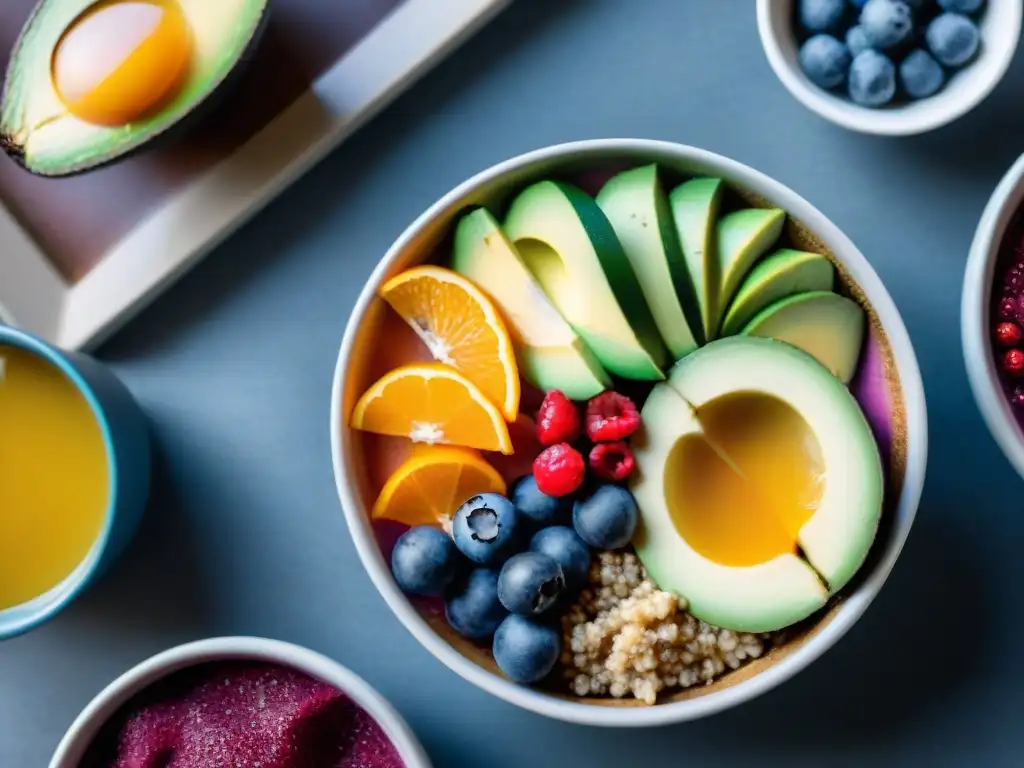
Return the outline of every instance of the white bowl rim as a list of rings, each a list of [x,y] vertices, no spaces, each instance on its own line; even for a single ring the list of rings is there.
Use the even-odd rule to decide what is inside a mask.
[[[927,425],[925,396],[920,371],[908,332],[894,303],[877,274],[853,243],[823,214],[791,189],[746,165],[705,150],[671,142],[645,139],[609,138],[563,143],[528,152],[491,166],[452,189],[420,215],[394,242],[372,273],[355,304],[341,342],[334,377],[330,415],[332,457],[337,490],[354,544],[368,575],[396,616],[427,650],[465,680],[506,701],[538,714],[580,724],[616,727],[641,727],[683,722],[726,710],[776,687],[816,660],[849,630],[877,595],[901,552],[911,528],[923,488],[927,457]],[[906,520],[902,528],[893,528],[888,542],[854,591],[848,594],[835,617],[796,651],[759,674],[723,690],[693,699],[642,707],[611,707],[585,704],[561,698],[511,682],[466,659],[430,627],[394,582],[362,505],[348,477],[341,412],[347,362],[353,351],[358,327],[387,272],[415,238],[435,218],[472,191],[522,167],[580,155],[623,154],[669,154],[683,161],[716,167],[723,176],[768,199],[800,220],[837,255],[869,298],[885,329],[903,386],[907,425],[908,458],[896,515]]]
[[[1012,43],[992,50],[988,55],[986,78],[979,80],[979,86],[960,98],[944,98],[944,91],[914,104],[922,108],[891,110],[863,107],[825,92],[807,82],[794,69],[783,52],[772,18],[772,11],[781,0],[757,0],[757,25],[763,48],[772,70],[790,93],[809,110],[838,125],[862,133],[886,136],[910,136],[937,129],[958,119],[972,110],[990,94],[1003,78],[1015,55],[1021,31],[1024,2],[1020,0],[998,0],[1012,3],[1007,20],[1011,27],[1002,31]],[[791,6],[794,0],[787,0]]]
[[[1008,224],[1024,202],[1024,153],[1007,171],[991,194],[977,226],[967,259],[961,304],[962,349],[969,382],[978,408],[991,434],[1017,473],[1024,478],[1024,439],[1010,405],[1002,391],[989,336],[990,303],[995,276],[994,272]]]
[[[79,768],[79,761],[99,730],[125,702],[151,684],[175,672],[206,662],[234,660],[249,660],[273,663],[294,669],[333,686],[349,697],[379,724],[398,751],[407,768],[431,768],[431,763],[418,739],[402,717],[385,698],[358,675],[329,657],[296,644],[261,637],[228,636],[199,640],[167,649],[145,660],[122,674],[102,690],[81,712],[66,732],[49,763],[49,768]]]

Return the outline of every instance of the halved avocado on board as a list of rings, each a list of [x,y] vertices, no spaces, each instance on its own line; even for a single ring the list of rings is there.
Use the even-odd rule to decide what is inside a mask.
[[[657,586],[685,597],[691,614],[704,621],[736,631],[767,632],[795,624],[824,606],[831,596],[848,584],[862,565],[876,535],[883,503],[883,470],[878,448],[863,412],[846,387],[812,357],[795,347],[769,339],[733,337],[712,342],[676,364],[665,383],[657,384],[642,409],[642,429],[632,441],[638,469],[631,486],[640,510],[640,525],[633,545]],[[788,454],[808,463],[803,468],[785,459]],[[796,482],[800,473],[810,482]]]
[[[611,224],[594,199],[574,185],[556,181],[540,181],[526,188],[513,200],[505,219],[504,230],[513,241],[524,263],[564,318],[583,339],[608,372],[628,379],[643,380],[664,380],[662,369],[668,362],[667,353],[635,273]]]
[[[30,16],[13,50],[8,66],[0,115],[0,147],[26,169],[42,176],[63,176],[80,173],[123,158],[144,147],[189,116],[223,85],[256,43],[267,16],[268,0],[149,0],[145,3],[111,0],[42,0]]]

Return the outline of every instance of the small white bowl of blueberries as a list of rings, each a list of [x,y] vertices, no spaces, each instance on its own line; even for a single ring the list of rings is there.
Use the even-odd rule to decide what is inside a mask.
[[[1023,0],[757,0],[759,33],[770,65],[788,90],[805,106],[837,124],[856,131],[882,135],[914,135],[941,127],[966,114],[989,94],[1004,75],[1014,55],[1021,32]]]

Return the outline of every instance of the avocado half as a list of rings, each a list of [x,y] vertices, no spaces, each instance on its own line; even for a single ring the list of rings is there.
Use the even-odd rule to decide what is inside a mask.
[[[67,30],[87,14],[103,12],[111,3],[101,0],[41,0],[27,21],[15,45],[7,69],[0,112],[0,148],[26,170],[42,176],[67,176],[88,171],[124,158],[144,148],[189,117],[219,91],[255,48],[267,20],[268,0],[167,0],[159,7],[172,7],[184,17],[191,39],[191,57],[185,75],[164,100],[144,116],[122,125],[91,123],[72,114],[53,82],[53,55]]]
[[[631,486],[640,510],[640,523],[634,543],[638,555],[659,588],[684,596],[694,617],[723,628],[748,632],[769,632],[797,623],[824,606],[830,597],[849,583],[866,559],[879,525],[883,498],[883,469],[877,445],[859,404],[839,379],[811,356],[793,346],[771,339],[738,336],[714,341],[676,364],[665,383],[656,384],[642,410],[643,429],[633,441],[637,470]],[[670,490],[684,476],[678,463],[687,454],[677,449],[689,440],[708,440],[701,410],[716,400],[738,393],[765,395],[787,404],[803,419],[820,446],[823,486],[813,514],[792,535],[792,550],[755,564],[727,564],[710,559],[685,537],[679,520],[707,513]],[[735,483],[754,483],[737,466]]]

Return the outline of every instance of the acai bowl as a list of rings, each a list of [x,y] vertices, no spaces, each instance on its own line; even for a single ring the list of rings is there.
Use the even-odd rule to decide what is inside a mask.
[[[805,668],[850,629],[885,581],[910,531],[923,484],[927,447],[924,395],[916,359],[898,310],[865,258],[831,222],[794,192],[746,166],[697,148],[647,140],[598,140],[550,147],[501,163],[455,188],[413,223],[386,254],[356,303],[341,345],[334,381],[330,426],[337,488],[361,560],[391,609],[428,650],[467,680],[514,704],[559,719],[605,726],[651,725],[694,719],[751,699]],[[760,507],[769,499],[763,519],[729,517],[728,510]]]
[[[49,768],[124,768],[171,765],[192,768],[237,765],[290,768],[314,765],[359,768],[430,768],[430,761],[408,725],[384,698],[353,672],[319,653],[289,643],[256,637],[221,637],[197,641],[168,649],[131,669],[100,692],[71,725],[51,759]]]
[[[1024,210],[1024,155],[1007,171],[993,192],[979,221],[967,261],[961,307],[962,346],[968,377],[976,402],[993,437],[1016,471],[1024,477],[1024,342]]]

